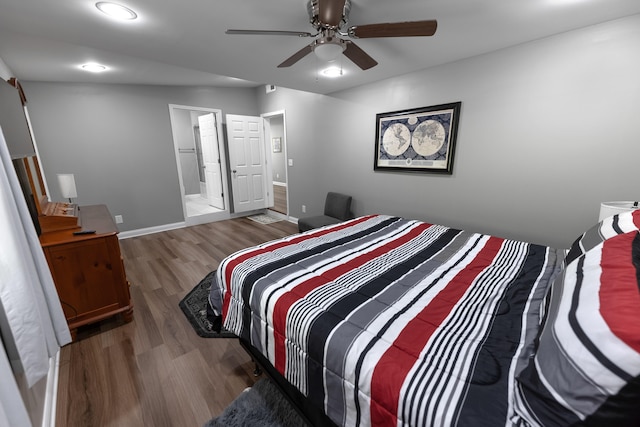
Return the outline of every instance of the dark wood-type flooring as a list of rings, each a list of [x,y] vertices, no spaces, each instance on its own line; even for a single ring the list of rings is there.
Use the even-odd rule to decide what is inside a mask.
[[[274,199],[274,205],[271,209],[277,212],[281,213],[285,215],[287,214],[287,187],[280,185],[273,185]]]
[[[267,225],[240,218],[127,239],[120,241],[134,307],[134,321],[125,324],[117,317],[79,330],[77,341],[62,348],[59,380],[56,425],[69,427],[114,426],[123,427],[155,426],[200,426],[219,413],[248,386],[254,383],[253,364],[236,339],[204,339],[196,334],[178,306],[179,301],[209,272],[216,268],[223,258],[237,250],[298,232],[296,225],[285,221]]]

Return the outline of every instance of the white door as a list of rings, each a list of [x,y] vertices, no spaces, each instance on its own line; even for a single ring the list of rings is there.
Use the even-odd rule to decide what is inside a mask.
[[[231,171],[231,183],[233,195],[234,213],[260,209],[269,207],[270,191],[272,184],[267,168],[263,119],[259,117],[232,115],[226,115],[229,150],[229,159]]]
[[[223,188],[217,129],[215,116],[212,112],[198,117],[202,150],[207,197],[210,205],[219,209],[224,210]]]

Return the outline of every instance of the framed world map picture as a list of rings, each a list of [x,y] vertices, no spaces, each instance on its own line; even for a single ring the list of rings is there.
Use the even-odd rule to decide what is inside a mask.
[[[400,111],[376,114],[377,125],[374,166],[374,170],[394,170],[401,171],[452,174],[459,115],[461,107],[461,102],[452,103]]]

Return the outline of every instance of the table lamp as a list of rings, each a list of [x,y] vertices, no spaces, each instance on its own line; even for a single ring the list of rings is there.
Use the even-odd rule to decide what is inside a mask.
[[[58,180],[62,195],[62,197],[69,199],[69,203],[72,203],[72,198],[76,198],[77,196],[76,184],[75,183],[74,174],[57,174]]]

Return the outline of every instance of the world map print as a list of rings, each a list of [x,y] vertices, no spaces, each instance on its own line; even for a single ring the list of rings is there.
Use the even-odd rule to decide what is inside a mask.
[[[427,157],[436,153],[441,149],[445,142],[446,132],[443,126],[435,120],[427,120],[419,125],[413,132],[411,144],[416,152],[422,156]]]
[[[423,115],[415,114],[394,117],[380,120],[378,159],[400,161],[404,164],[409,165],[417,161],[421,163],[425,161],[430,162],[441,160],[446,160],[449,146],[449,131],[453,114],[450,110],[436,114]]]
[[[382,144],[385,151],[392,156],[398,156],[405,152],[411,143],[411,133],[406,125],[399,123],[394,123],[385,130],[382,140]]]

